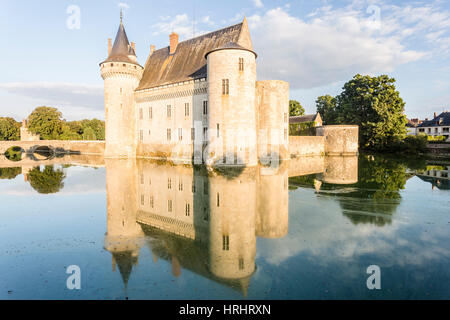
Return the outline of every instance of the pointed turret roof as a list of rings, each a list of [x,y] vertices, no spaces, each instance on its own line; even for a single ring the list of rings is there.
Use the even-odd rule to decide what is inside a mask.
[[[130,44],[122,21],[121,20],[117,33],[112,49],[108,57],[104,62],[123,62],[135,64],[139,65],[137,61],[135,52],[133,48]]]

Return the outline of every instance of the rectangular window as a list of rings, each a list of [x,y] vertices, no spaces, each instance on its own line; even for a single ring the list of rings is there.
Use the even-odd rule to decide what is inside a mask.
[[[154,208],[154,200],[153,196],[150,196],[150,207],[153,208]]]
[[[167,105],[167,117],[170,118],[171,116],[171,106],[169,105]]]
[[[190,112],[189,107],[189,103],[185,103],[185,116],[189,116]]]
[[[168,178],[168,189],[171,189],[171,178]]]
[[[141,205],[144,205],[145,201],[145,199],[144,195],[141,195]]]
[[[243,270],[244,268],[244,260],[241,256],[239,259],[239,270]]]
[[[149,107],[149,119],[152,119],[153,118],[152,107]]]
[[[208,141],[208,132],[207,127],[204,127],[203,130],[203,141],[206,142]]]
[[[218,192],[217,195],[217,207],[220,207],[220,196]]]
[[[220,126],[217,122],[217,138],[220,138]]]
[[[224,251],[228,251],[229,249],[229,236],[227,235],[223,235],[223,249]]]
[[[139,117],[141,121],[143,118],[143,110],[141,107],[139,110]]]
[[[167,140],[170,141],[171,139],[171,129],[167,129]]]
[[[185,212],[186,216],[190,216],[190,205],[191,204],[187,203],[185,208]]]
[[[195,139],[195,128],[191,128],[191,140],[194,141]]]
[[[178,137],[179,141],[182,141],[183,140],[182,129],[183,128],[179,128],[178,131]]]
[[[244,71],[244,60],[243,58],[239,58],[239,71]]]
[[[222,82],[222,94],[225,95],[229,95],[229,79],[223,79]]]
[[[144,136],[143,134],[143,130],[140,130],[140,136],[139,136],[141,143],[143,140],[143,136]]]
[[[172,212],[172,200],[168,200],[168,212]]]
[[[203,115],[207,115],[208,113],[208,101],[203,101]]]
[[[180,178],[179,185],[179,191],[183,191],[183,183],[181,179]]]

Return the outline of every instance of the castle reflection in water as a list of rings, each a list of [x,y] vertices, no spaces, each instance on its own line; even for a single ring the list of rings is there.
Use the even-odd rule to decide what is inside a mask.
[[[112,267],[114,271],[118,268],[126,287],[134,266],[138,263],[140,249],[147,245],[152,252],[154,260],[163,259],[171,262],[173,275],[179,278],[184,268],[240,291],[246,295],[251,276],[255,272],[256,237],[276,239],[284,237],[288,233],[289,211],[289,177],[316,174],[315,186],[318,190],[323,182],[337,184],[352,184],[358,181],[358,158],[354,157],[313,157],[293,159],[285,162],[275,168],[262,166],[256,167],[211,168],[136,160],[105,160],[107,197],[107,229],[104,246],[112,255]]]

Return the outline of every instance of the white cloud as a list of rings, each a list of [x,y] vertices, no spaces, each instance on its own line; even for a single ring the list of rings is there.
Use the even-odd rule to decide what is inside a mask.
[[[193,20],[186,14],[179,14],[174,17],[167,16],[163,17],[159,17],[161,21],[151,26],[151,29],[154,30],[153,35],[155,36],[165,34],[169,35],[172,31],[178,33],[181,39],[185,39],[192,38],[194,34],[194,29],[193,31],[194,24]],[[195,22],[195,35],[197,36],[206,32],[198,28],[198,22]],[[212,21],[210,21],[209,17],[204,17],[206,18],[201,19],[201,22],[208,25],[212,25]]]
[[[119,8],[128,9],[131,7],[126,3],[121,2],[121,3],[118,4],[118,6]]]
[[[401,35],[402,29],[397,26],[398,19],[382,21],[379,28],[374,28],[373,15],[367,15],[366,10],[349,7],[333,10],[329,5],[313,12],[310,20],[304,20],[290,15],[286,9],[281,8],[271,9],[263,15],[256,15],[249,17],[250,26],[255,49],[259,55],[258,72],[261,79],[282,79],[290,82],[293,89],[310,88],[326,85],[351,78],[356,73],[376,74],[393,71],[399,65],[424,58],[429,52],[408,49],[404,43],[406,35]],[[419,21],[412,26],[418,28]]]
[[[64,117],[68,119],[78,119],[81,117],[104,117],[104,108],[103,85],[90,85],[67,83],[33,82],[32,83],[22,82],[15,82],[13,83],[0,83],[0,92],[4,92],[8,95],[2,98],[0,105],[0,109],[2,113],[7,113],[14,115],[17,119],[21,119],[37,106],[44,105],[56,107],[63,112]],[[18,100],[17,97],[21,98],[24,102],[22,103],[31,106],[26,108],[20,108],[21,110],[8,110],[8,100]],[[11,114],[11,111],[16,112]]]
[[[255,7],[260,8],[261,8],[265,5],[262,3],[262,0],[252,0]]]

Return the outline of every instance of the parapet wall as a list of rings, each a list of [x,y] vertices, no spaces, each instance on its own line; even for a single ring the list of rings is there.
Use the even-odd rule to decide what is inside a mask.
[[[324,150],[326,155],[353,155],[358,153],[359,143],[359,127],[354,125],[332,125],[328,126],[324,126],[316,128],[316,135],[324,137]]]
[[[324,143],[325,139],[323,136],[289,136],[289,151],[291,155],[296,157],[301,156],[309,156],[324,155],[325,151]]]

